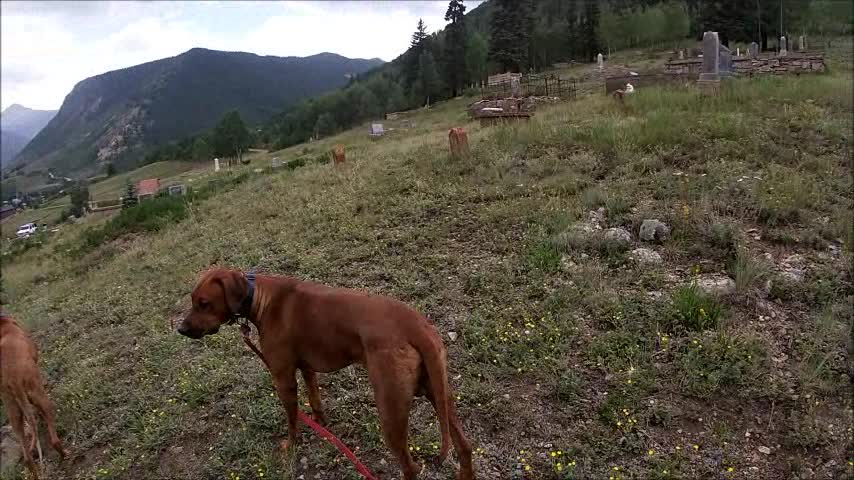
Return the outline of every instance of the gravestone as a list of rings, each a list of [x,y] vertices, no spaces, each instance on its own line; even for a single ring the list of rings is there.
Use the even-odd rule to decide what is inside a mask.
[[[604,66],[604,58],[601,52],[597,56],[597,60],[598,68],[600,71],[603,70]]]
[[[522,97],[522,92],[520,78],[512,77],[510,80],[511,96],[515,98]]]
[[[730,50],[725,46],[721,45],[719,52],[719,75],[723,78],[727,78],[732,76],[732,55]]]
[[[373,138],[377,138],[384,135],[384,127],[382,123],[372,123],[370,127],[369,135]]]
[[[799,51],[803,51],[807,49],[807,40],[805,35],[801,35],[799,38]]]
[[[787,40],[785,36],[781,36],[780,39],[780,45],[779,56],[786,56],[787,54]]]
[[[167,191],[170,196],[182,196],[186,194],[186,186],[182,184],[172,185],[167,187]]]
[[[705,32],[703,38],[703,56],[702,71],[699,77],[699,81],[720,81],[720,53],[721,47],[718,34],[717,32]]]
[[[679,49],[678,54],[679,61],[680,60],[684,60],[685,56],[685,52],[684,49]]]
[[[214,166],[215,172],[219,172],[221,167],[220,166],[220,162],[218,158],[215,158],[214,161]]]
[[[749,57],[753,59],[757,58],[759,53],[759,44],[756,42],[752,42],[749,46]]]
[[[740,48],[737,47],[736,57],[740,57],[741,56],[740,52]]]

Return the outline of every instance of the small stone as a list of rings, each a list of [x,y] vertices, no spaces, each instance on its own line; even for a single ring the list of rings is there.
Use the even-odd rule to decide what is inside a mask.
[[[627,244],[632,242],[632,235],[626,230],[622,228],[610,228],[605,231],[604,236],[605,239],[618,242]]]
[[[453,342],[454,341],[457,339],[457,332],[453,331],[449,331],[448,334],[449,339]]]
[[[308,459],[307,457],[303,457],[300,459],[300,463],[304,465],[307,465],[308,461]]]
[[[631,251],[628,257],[639,264],[662,264],[662,258],[660,254],[650,249],[644,248],[638,248]]]
[[[379,463],[381,464],[379,465],[386,466],[388,463],[386,459],[381,459]]]
[[[588,211],[588,221],[591,225],[600,226],[605,223],[605,208],[601,206],[598,210],[594,211]]]
[[[643,221],[639,233],[639,237],[642,241],[653,242],[662,242],[668,239],[670,234],[670,228],[665,224],[656,219],[648,219]]]
[[[509,400],[510,399],[510,395],[508,394],[504,394],[503,397],[505,400]]]
[[[771,453],[771,449],[768,447],[764,446],[760,446],[756,449],[761,453],[762,453],[766,455],[770,455]]]
[[[736,287],[734,280],[724,275],[718,274],[707,274],[699,277],[696,282],[699,289],[710,295],[727,295],[733,293]]]

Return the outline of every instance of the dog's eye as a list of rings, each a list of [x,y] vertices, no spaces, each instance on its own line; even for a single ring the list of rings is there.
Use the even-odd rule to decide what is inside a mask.
[[[198,304],[200,309],[205,310],[209,307],[210,303],[205,300],[200,300]]]

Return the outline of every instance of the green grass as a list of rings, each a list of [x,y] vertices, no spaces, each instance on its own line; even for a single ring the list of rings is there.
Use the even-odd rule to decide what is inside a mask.
[[[606,478],[617,465],[626,476],[718,477],[726,466],[757,466],[761,478],[785,477],[789,462],[808,454],[835,476],[845,476],[844,430],[826,439],[794,443],[795,432],[832,417],[835,424],[851,424],[842,374],[850,358],[850,244],[835,258],[825,244],[848,229],[843,213],[850,210],[851,73],[734,81],[715,99],[681,88],[644,88],[622,106],[599,94],[540,109],[528,125],[485,129],[465,118],[465,98],[413,113],[419,127],[371,142],[361,127],[315,143],[257,156],[247,173],[276,156],[305,164],[297,168],[214,181],[208,192],[153,228],[101,238],[85,255],[68,255],[82,233],[110,224],[77,225],[3,264],[3,291],[11,312],[33,330],[61,433],[72,450],[86,459],[72,465],[65,478],[259,478],[296,478],[321,464],[322,478],[350,478],[354,472],[330,447],[306,431],[294,455],[282,458],[273,448],[286,430],[268,375],[231,327],[195,343],[173,333],[169,321],[180,318],[197,274],[214,264],[286,275],[393,296],[425,312],[446,340],[451,378],[480,473],[510,479],[524,457],[532,470],[525,479],[559,478],[548,452],[560,448],[577,461],[568,478]],[[396,476],[396,462],[380,440],[372,394],[364,370],[358,367],[320,376],[331,429],[374,471],[388,464],[383,476]],[[782,288],[773,272],[771,302],[721,302],[691,287],[693,272],[732,273],[745,291],[754,292],[766,277],[756,263],[766,254],[802,253],[810,264],[803,283]],[[635,236],[643,219],[658,218],[672,227],[672,239],[654,247],[666,258],[662,265],[640,267],[624,261],[624,250],[610,250],[598,236],[574,232],[571,226],[602,205],[607,213],[603,229],[621,227],[635,235],[630,249],[644,245]],[[418,400],[412,412],[412,442],[428,452],[436,434],[434,417],[425,401]],[[447,155],[447,128],[461,125],[469,132],[472,158],[453,162]],[[761,418],[763,443],[785,445],[770,462],[755,462],[756,445],[742,433],[754,429]],[[805,408],[791,398],[808,394],[822,403],[805,426],[789,421]],[[322,161],[333,143],[347,145],[347,164],[338,168]],[[709,424],[712,413],[725,420],[733,434],[721,448],[722,432]],[[198,173],[194,186],[219,177]],[[791,235],[791,243],[775,242],[773,233]]]

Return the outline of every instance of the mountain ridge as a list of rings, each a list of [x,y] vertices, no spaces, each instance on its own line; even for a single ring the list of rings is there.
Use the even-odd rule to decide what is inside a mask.
[[[249,125],[258,124],[298,101],[346,85],[349,75],[362,73],[382,64],[379,59],[353,59],[329,52],[303,57],[263,56],[248,52],[227,52],[197,47],[175,56],[103,73],[78,82],[67,96],[55,117],[18,155],[15,167],[27,171],[51,168],[59,172],[79,175],[95,173],[110,162],[120,169],[131,168],[148,148],[199,133],[214,126],[223,114],[236,109]]]

